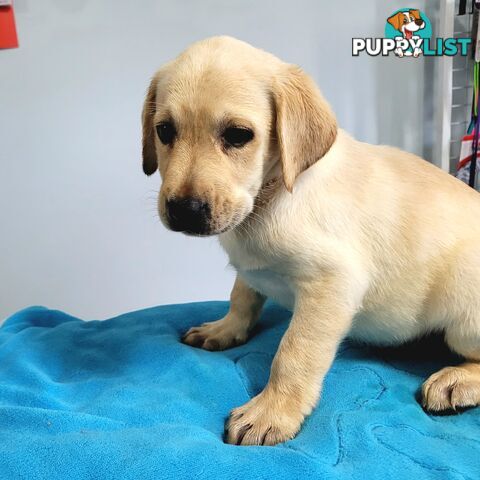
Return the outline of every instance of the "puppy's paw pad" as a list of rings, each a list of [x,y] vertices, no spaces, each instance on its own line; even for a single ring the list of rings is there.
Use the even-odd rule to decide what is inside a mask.
[[[426,410],[434,412],[439,412],[474,406],[480,404],[480,380],[474,374],[460,366],[458,367],[447,367],[432,375],[422,386],[423,405]]]

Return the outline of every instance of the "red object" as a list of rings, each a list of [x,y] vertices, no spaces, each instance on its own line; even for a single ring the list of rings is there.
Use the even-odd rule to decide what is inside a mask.
[[[18,48],[18,41],[15,23],[14,12],[12,6],[0,6],[0,49],[13,48]]]

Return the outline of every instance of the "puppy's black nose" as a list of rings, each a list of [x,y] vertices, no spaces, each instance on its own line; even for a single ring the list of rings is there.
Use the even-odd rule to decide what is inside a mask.
[[[180,231],[188,233],[197,234],[207,233],[210,217],[210,208],[208,204],[194,197],[188,197],[184,198],[168,200],[166,203],[166,209],[170,228],[175,231]]]
[[[416,18],[415,23],[417,26],[421,26],[423,24],[423,20],[421,19],[417,19]]]

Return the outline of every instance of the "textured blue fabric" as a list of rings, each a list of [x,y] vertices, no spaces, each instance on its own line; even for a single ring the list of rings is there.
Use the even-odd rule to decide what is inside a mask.
[[[288,312],[272,304],[267,306],[255,336],[245,345],[223,352],[208,352],[180,344],[179,337],[188,327],[221,317],[227,310],[226,302],[209,302],[153,308],[127,314],[109,320],[85,322],[60,312],[37,307],[26,309],[10,317],[0,330],[0,479],[194,479],[404,479],[427,480],[431,479],[478,480],[480,476],[480,409],[473,409],[456,416],[430,416],[423,412],[415,397],[424,378],[437,369],[455,361],[440,347],[430,345],[430,352],[422,359],[425,346],[417,346],[406,351],[378,350],[344,343],[327,378],[321,402],[293,441],[274,447],[240,447],[224,444],[222,437],[225,419],[232,408],[242,404],[262,389],[268,378],[269,366],[290,317]]]

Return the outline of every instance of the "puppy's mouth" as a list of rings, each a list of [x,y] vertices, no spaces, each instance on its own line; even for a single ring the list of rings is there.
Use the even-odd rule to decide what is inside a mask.
[[[232,230],[238,226],[242,221],[232,222],[226,225],[218,226],[214,221],[212,225],[199,226],[193,225],[184,228],[180,228],[173,226],[167,219],[167,227],[173,231],[182,233],[189,236],[202,237],[206,237],[218,235]]]
[[[415,32],[416,32],[424,28],[425,26],[424,22],[420,23],[414,22],[414,23],[407,25],[404,29],[405,38],[408,40],[412,38]]]

